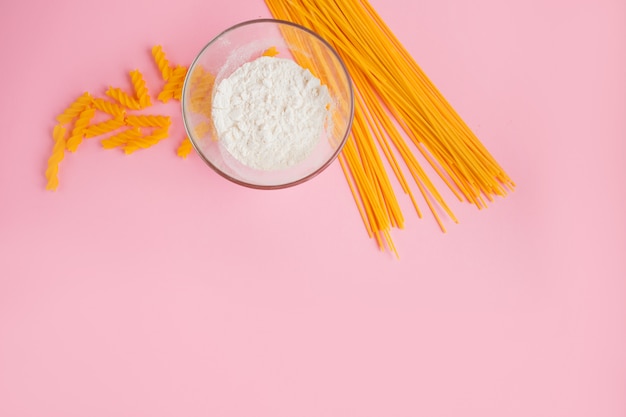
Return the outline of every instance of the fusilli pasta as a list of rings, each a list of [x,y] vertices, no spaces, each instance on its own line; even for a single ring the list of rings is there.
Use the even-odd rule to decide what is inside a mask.
[[[165,127],[171,125],[171,119],[169,116],[155,115],[130,115],[125,117],[125,123],[130,126],[141,127]]]
[[[140,149],[148,148],[156,144],[162,140],[168,137],[169,131],[169,127],[155,129],[150,135],[143,136],[129,141],[124,147],[124,151],[126,154],[130,154]]]
[[[161,73],[163,80],[168,81],[171,74],[172,69],[169,63],[163,50],[161,45],[157,45],[152,48],[152,55],[158,68]]]
[[[64,154],[66,145],[65,140],[66,132],[66,128],[59,124],[54,127],[52,137],[53,135],[54,144],[52,153],[48,160],[47,167],[45,174],[47,181],[46,189],[55,191],[58,187],[59,183],[58,177],[59,165],[64,158]]]
[[[70,136],[67,140],[66,145],[67,149],[72,152],[75,152],[82,141],[85,134],[86,129],[94,116],[95,116],[95,108],[91,107],[87,107],[86,109],[81,112],[76,121],[73,129]]]
[[[184,159],[189,155],[193,148],[193,146],[189,138],[185,136],[186,137],[182,140],[177,149],[177,155],[182,158]]]
[[[80,96],[67,108],[56,118],[59,123],[64,124],[68,124],[74,119],[89,105],[90,105],[93,99],[91,95],[87,91]]]
[[[131,81],[137,98],[139,105],[142,109],[151,106],[151,99],[143,76],[139,70],[134,70],[130,72]]]
[[[89,126],[85,129],[85,137],[89,138],[97,136],[111,132],[123,126],[125,121],[118,119],[111,119],[106,121],[96,124]]]
[[[104,112],[117,118],[123,118],[126,112],[125,108],[115,103],[105,99],[99,98],[95,98],[93,102],[93,106],[98,110]]]
[[[210,92],[213,87],[215,79],[214,75],[206,71],[201,67],[197,67],[194,71],[190,80],[191,85],[190,92],[191,96],[189,101],[191,110],[196,113],[202,114],[210,118],[211,116],[211,96]]]
[[[130,127],[130,128],[108,138],[101,140],[102,147],[106,149],[110,149],[126,145],[129,141],[141,138],[142,134],[139,127]]]
[[[138,100],[132,97],[125,92],[119,88],[109,87],[105,94],[115,100],[123,106],[131,110],[140,110],[141,106]]]
[[[172,70],[169,78],[157,98],[164,103],[166,103],[170,100],[174,98],[175,99],[180,100],[182,94],[182,90],[187,71],[187,68],[182,66],[178,66]]]

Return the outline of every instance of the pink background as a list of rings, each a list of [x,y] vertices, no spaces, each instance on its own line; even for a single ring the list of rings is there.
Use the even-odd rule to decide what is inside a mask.
[[[483,211],[456,202],[442,189],[460,221],[443,236],[430,216],[419,221],[404,195],[399,195],[407,221],[406,230],[393,232],[402,260],[380,253],[367,237],[338,164],[307,184],[283,191],[263,192],[235,186],[210,171],[195,154],[183,161],[173,154],[183,133],[177,105],[158,106],[159,113],[176,115],[173,137],[152,149],[129,156],[101,149],[97,141],[89,141],[62,162],[59,192],[45,192],[44,173],[55,115],[84,90],[100,95],[108,85],[128,87],[127,72],[137,67],[146,73],[149,88],[159,81],[147,51],[160,42],[173,63],[189,64],[198,50],[218,32],[239,21],[270,16],[262,0],[178,0],[42,1],[4,1],[0,14],[3,89],[0,99],[2,135],[0,142],[0,416],[153,416],[408,416],[626,416],[626,189],[626,3],[622,1],[371,0],[427,73],[519,185],[514,193]]]

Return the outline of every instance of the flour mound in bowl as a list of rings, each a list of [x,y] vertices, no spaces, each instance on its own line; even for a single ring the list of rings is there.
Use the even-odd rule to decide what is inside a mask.
[[[292,60],[272,57],[262,57],[244,64],[219,83],[213,97],[212,116],[218,138],[226,150],[241,163],[255,169],[266,170],[278,170],[294,166],[307,158],[322,136],[331,100],[327,87],[307,69],[300,66]]]

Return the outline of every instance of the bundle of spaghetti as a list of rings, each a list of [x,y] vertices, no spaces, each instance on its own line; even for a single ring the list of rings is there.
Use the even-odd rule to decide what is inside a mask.
[[[168,127],[171,123],[171,119],[169,116],[157,115],[128,115],[124,120],[125,124],[129,126],[138,127]]]
[[[144,79],[142,73],[138,70],[134,70],[130,72],[131,82],[133,86],[137,100],[141,109],[151,106],[151,99]]]
[[[123,118],[126,112],[125,108],[124,108],[116,103],[110,101],[102,98],[95,98],[93,101],[94,108],[98,110],[108,114],[116,118]]]
[[[130,110],[140,110],[141,108],[139,101],[121,89],[119,88],[109,87],[105,93],[108,96],[115,100],[124,107]]]
[[[64,153],[66,146],[66,129],[60,124],[54,126],[52,137],[53,135],[54,144],[52,153],[48,160],[45,175],[47,182],[46,189],[55,191],[58,187],[59,183],[58,175],[60,162],[64,159]]]
[[[174,99],[180,100],[182,95],[182,90],[184,82],[187,72],[187,68],[183,66],[178,66],[172,70],[162,90],[159,94],[157,98],[164,103],[167,103],[169,100]]]
[[[458,199],[471,202],[479,208],[486,207],[485,198],[490,201],[496,196],[505,196],[515,185],[425,74],[376,12],[367,0],[265,0],[274,17],[292,21],[315,31],[335,48],[348,68],[355,86],[355,115],[352,133],[354,142],[348,141],[340,159],[341,164],[369,233],[387,236],[389,226],[402,227],[396,218],[397,200],[377,157],[381,150],[404,191],[408,194],[420,218],[421,214],[394,153],[399,154],[443,232],[444,224],[439,216],[440,208],[456,223],[455,217],[410,149],[417,149],[423,157]],[[401,127],[402,133],[396,127],[394,122]]]
[[[104,149],[110,149],[118,147],[125,146],[129,141],[137,139],[143,136],[139,127],[129,127],[129,128],[115,135],[109,137],[100,141]]]
[[[66,146],[69,151],[75,152],[82,141],[86,133],[86,130],[93,117],[95,116],[96,109],[92,107],[88,106],[79,114],[78,118],[77,118],[70,136],[66,142]]]
[[[87,92],[85,92],[71,103],[69,107],[64,110],[61,114],[57,116],[56,120],[62,124],[67,124],[71,122],[88,106],[92,103],[93,99],[91,95]]]
[[[87,127],[84,132],[84,136],[87,138],[91,138],[97,136],[112,132],[118,129],[124,125],[124,120],[118,119],[111,119]]]

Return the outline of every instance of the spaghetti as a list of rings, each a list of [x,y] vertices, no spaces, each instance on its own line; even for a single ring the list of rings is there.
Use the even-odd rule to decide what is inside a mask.
[[[352,131],[339,158],[341,166],[369,236],[375,238],[381,250],[386,247],[395,252],[389,232],[391,228],[403,228],[403,219],[399,204],[383,161],[385,160],[398,181],[404,193],[408,195],[419,217],[423,215],[400,165],[409,173],[422,197],[443,232],[446,228],[440,214],[444,213],[454,222],[458,221],[410,149],[417,149],[423,157],[457,198],[482,208],[496,196],[505,196],[515,185],[505,172],[424,73],[367,0],[264,0],[276,19],[288,20],[309,28],[317,33],[331,44],[342,58],[352,78],[355,89],[355,110]],[[301,40],[284,34],[295,50],[304,50]],[[294,54],[301,65],[309,67],[314,63],[299,54]]]

